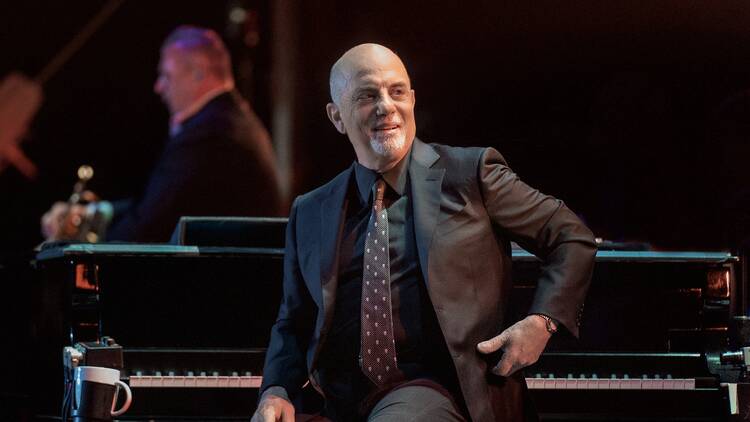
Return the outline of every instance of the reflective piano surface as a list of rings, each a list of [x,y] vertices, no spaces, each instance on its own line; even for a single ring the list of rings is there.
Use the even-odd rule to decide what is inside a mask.
[[[106,334],[125,348],[123,376],[134,389],[134,403],[122,419],[197,418],[201,419],[246,418],[253,411],[262,374],[263,354],[280,299],[283,250],[263,248],[235,248],[132,244],[70,244],[44,250],[36,257],[37,285],[33,342],[48,375],[58,373],[61,347],[83,341],[93,341]],[[542,420],[727,420],[727,398],[716,370],[707,361],[706,354],[730,348],[728,332],[731,317],[747,307],[737,271],[737,258],[725,253],[698,252],[598,251],[593,281],[582,318],[580,341],[564,334],[554,336],[541,360],[526,370],[527,381]],[[522,318],[532,299],[540,261],[521,249],[513,249],[514,287],[509,318]],[[43,395],[56,405],[63,381],[55,379]]]

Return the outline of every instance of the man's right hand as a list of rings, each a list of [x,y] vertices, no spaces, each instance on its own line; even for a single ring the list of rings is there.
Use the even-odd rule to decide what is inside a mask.
[[[80,225],[85,215],[86,210],[84,206],[76,204],[70,205],[65,202],[56,202],[42,217],[40,222],[42,234],[47,241],[68,239],[73,239],[77,236]]]
[[[294,422],[295,418],[295,410],[292,404],[285,399],[272,394],[269,394],[261,400],[256,411],[252,417],[251,422]]]

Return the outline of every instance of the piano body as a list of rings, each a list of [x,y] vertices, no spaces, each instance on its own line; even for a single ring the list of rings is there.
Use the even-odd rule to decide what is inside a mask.
[[[733,342],[734,317],[747,308],[737,258],[726,253],[696,252],[611,251],[600,249],[580,326],[580,341],[568,336],[554,336],[537,363],[526,369],[527,383],[532,392],[543,420],[555,420],[722,421],[729,420],[730,398],[722,383],[740,381],[741,372],[738,367],[723,365],[719,362],[722,353],[740,346]],[[535,259],[520,251],[514,258],[514,289],[519,315],[530,304],[539,268]]]
[[[122,418],[162,417],[166,418],[192,416],[205,418],[219,416],[246,418],[254,409],[258,386],[257,377],[262,369],[264,354],[281,295],[282,249],[260,248],[220,248],[148,244],[81,244],[66,245],[41,251],[36,260],[38,279],[37,304],[33,350],[43,355],[36,360],[47,364],[41,369],[47,374],[62,374],[61,347],[83,342],[95,342],[103,336],[111,337],[123,347],[123,377],[133,388],[134,400],[130,410]],[[54,380],[40,396],[50,398],[37,405],[48,412],[56,413],[62,398],[62,378]],[[193,382],[183,388],[175,385],[175,377],[190,378]],[[164,389],[152,385],[158,379]]]
[[[33,341],[40,368],[50,381],[41,407],[55,415],[61,399],[62,379],[50,374],[61,373],[61,347],[110,336],[123,347],[123,379],[130,383],[134,393],[133,406],[121,419],[188,419],[213,420],[247,419],[254,409],[270,327],[274,321],[280,298],[283,250],[279,248],[127,244],[69,244],[45,249],[36,256],[36,303]],[[747,309],[737,258],[727,253],[691,252],[599,251],[590,293],[582,316],[580,341],[564,335],[554,336],[541,360],[526,370],[527,380],[542,420],[672,420],[729,421],[727,391],[719,384],[739,372],[721,369],[711,357],[729,349],[732,317]],[[538,259],[522,250],[513,249],[514,285],[511,318],[522,318],[530,302],[540,267]]]

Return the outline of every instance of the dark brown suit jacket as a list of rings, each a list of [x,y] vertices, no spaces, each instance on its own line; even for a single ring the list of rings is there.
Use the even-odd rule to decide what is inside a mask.
[[[511,259],[510,240],[515,241],[544,261],[544,268],[530,313],[544,313],[558,320],[575,336],[578,332],[578,322],[593,266],[596,248],[593,235],[563,203],[526,185],[507,166],[502,156],[493,149],[451,147],[424,143],[415,138],[409,170],[418,254],[425,281],[450,353],[455,364],[461,389],[472,420],[478,422],[523,420],[531,416],[525,410],[526,387],[521,374],[506,378],[490,374],[488,364],[476,350],[476,344],[499,334],[506,326],[504,319],[511,284]],[[271,386],[282,386],[293,399],[308,378],[316,386],[315,366],[317,355],[330,328],[337,283],[337,262],[340,223],[351,172],[351,167],[325,185],[298,198],[293,205],[287,228],[283,299],[267,353],[262,391]]]

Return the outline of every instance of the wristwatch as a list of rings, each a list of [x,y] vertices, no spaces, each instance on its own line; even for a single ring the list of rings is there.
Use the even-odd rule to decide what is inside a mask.
[[[556,321],[550,317],[546,315],[536,313],[538,314],[532,314],[540,317],[545,320],[545,323],[547,331],[552,334],[556,333],[558,329],[558,325]]]

